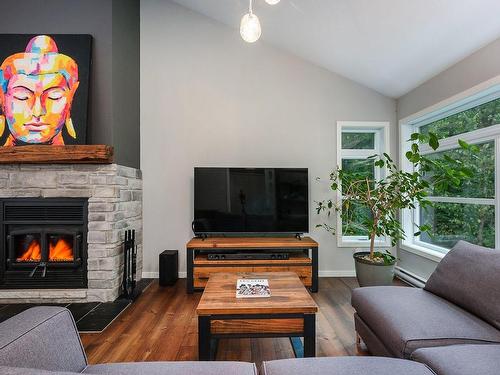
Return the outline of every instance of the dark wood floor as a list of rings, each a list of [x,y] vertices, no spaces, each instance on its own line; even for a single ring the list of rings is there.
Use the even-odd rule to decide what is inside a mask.
[[[174,287],[159,287],[157,280],[123,313],[103,332],[98,334],[80,334],[90,363],[124,362],[129,361],[154,361],[197,360],[197,319],[195,310],[202,293],[188,295],[185,291],[185,279],[180,279]],[[367,353],[363,350],[358,351],[355,344],[355,336],[353,320],[353,310],[350,304],[351,290],[358,286],[355,278],[321,278],[319,292],[312,295],[320,308],[317,318],[317,356],[363,355]],[[285,338],[267,339],[242,339],[220,340],[217,360],[234,360],[260,363],[261,361],[294,357],[289,340]]]

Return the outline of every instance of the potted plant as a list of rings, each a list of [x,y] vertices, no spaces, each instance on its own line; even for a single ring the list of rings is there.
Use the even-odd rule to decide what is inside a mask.
[[[377,179],[362,172],[338,168],[329,175],[329,184],[332,191],[336,193],[336,197],[316,202],[316,210],[318,214],[326,213],[329,218],[333,212],[339,214],[346,229],[352,226],[366,234],[370,241],[369,251],[354,252],[356,273],[360,286],[387,285],[392,283],[396,258],[388,249],[375,251],[375,241],[377,237],[389,237],[393,246],[405,237],[405,232],[398,218],[401,209],[413,209],[419,206],[425,208],[434,204],[427,198],[430,188],[435,194],[460,186],[465,179],[472,176],[472,168],[447,155],[438,158],[426,157],[420,153],[420,144],[427,144],[435,151],[439,146],[438,137],[432,133],[427,134],[415,133],[410,137],[411,147],[405,156],[413,168],[409,171],[401,170],[388,154],[370,156],[367,161],[383,171],[383,178]],[[478,153],[478,147],[459,140],[459,146],[467,152]],[[326,223],[316,225],[335,235],[335,228]],[[423,231],[427,232],[431,229],[429,225],[421,225],[413,235],[417,236]]]

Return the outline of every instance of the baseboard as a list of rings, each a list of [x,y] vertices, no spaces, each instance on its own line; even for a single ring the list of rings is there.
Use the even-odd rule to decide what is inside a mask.
[[[142,272],[142,277],[145,278],[159,278],[159,272]],[[179,272],[179,278],[185,278],[187,277],[187,273],[185,272]]]
[[[426,282],[426,280],[411,272],[406,270],[403,268],[396,266],[395,268],[395,272],[396,276],[405,282],[411,285],[419,288],[423,288]]]
[[[418,287],[423,287],[425,281],[416,275],[408,271],[398,267],[397,266],[395,272],[398,277],[402,279],[406,282]],[[354,270],[324,270],[319,272],[319,277],[355,277],[356,275]],[[159,272],[143,272],[142,275],[143,278],[159,278]],[[185,272],[179,272],[179,278],[187,278],[187,273]]]
[[[333,270],[328,271],[319,271],[319,277],[355,277],[355,271],[353,270]],[[158,278],[159,276],[159,272],[143,272],[142,275],[143,278]],[[179,272],[179,278],[186,278],[188,273],[184,272]]]
[[[356,275],[354,270],[326,270],[322,271],[319,271],[319,277],[355,277]]]

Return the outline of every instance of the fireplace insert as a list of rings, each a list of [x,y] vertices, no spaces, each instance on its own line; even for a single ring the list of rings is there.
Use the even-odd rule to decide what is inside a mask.
[[[0,288],[27,288],[31,289],[50,288],[87,288],[87,212],[88,200],[69,198],[61,199],[27,198],[25,199],[0,199],[1,216],[0,235]]]

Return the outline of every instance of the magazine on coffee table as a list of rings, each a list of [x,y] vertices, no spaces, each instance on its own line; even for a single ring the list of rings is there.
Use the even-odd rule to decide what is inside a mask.
[[[271,296],[271,292],[269,287],[269,283],[267,279],[237,279],[236,298],[262,298]]]

